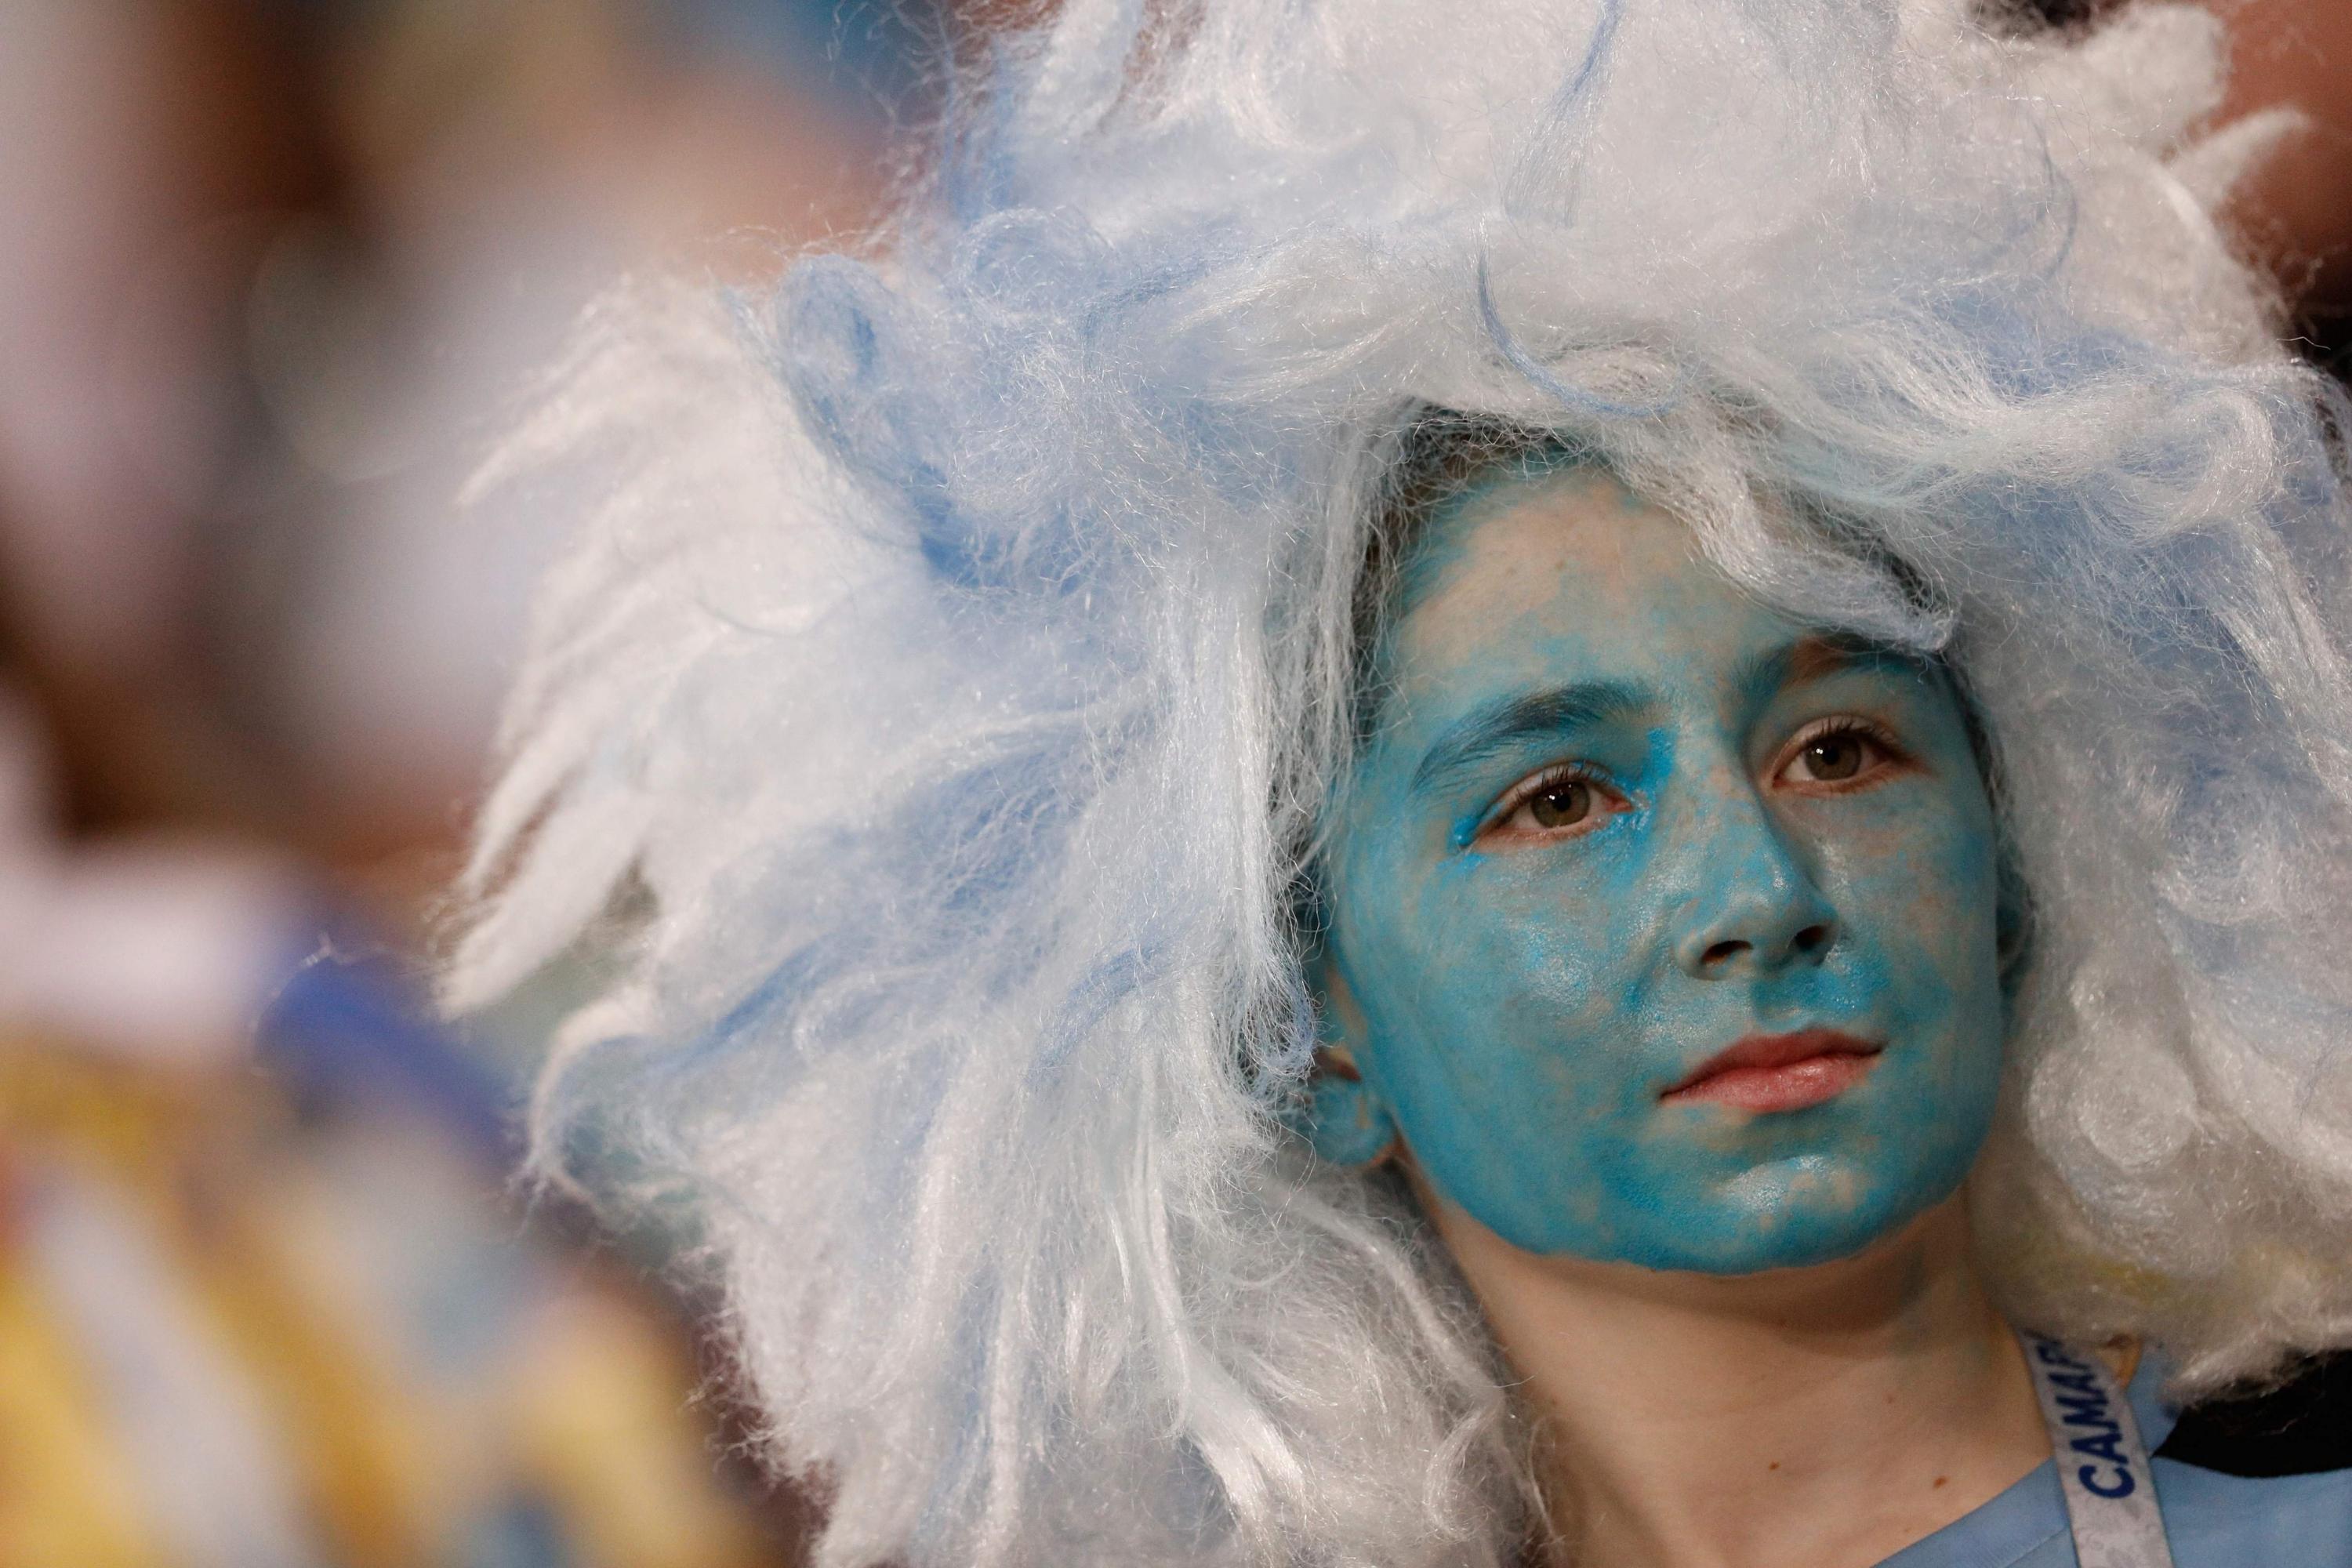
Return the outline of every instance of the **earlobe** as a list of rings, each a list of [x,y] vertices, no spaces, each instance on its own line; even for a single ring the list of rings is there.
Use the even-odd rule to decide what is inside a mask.
[[[1312,1087],[1312,1124],[1307,1132],[1316,1155],[1330,1163],[1350,1167],[1365,1167],[1379,1163],[1393,1149],[1398,1131],[1390,1112],[1377,1093],[1350,1069],[1343,1073],[1335,1063],[1319,1063]]]

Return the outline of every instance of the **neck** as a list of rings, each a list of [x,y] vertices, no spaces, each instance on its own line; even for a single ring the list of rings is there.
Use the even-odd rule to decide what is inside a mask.
[[[1579,1563],[1677,1568],[1864,1568],[1944,1525],[2005,1489],[2049,1455],[2047,1436],[2017,1342],[1984,1291],[1972,1259],[1965,1213],[1957,1195],[1854,1258],[1730,1278],[1528,1255],[1424,1191],[1423,1204],[1478,1298],[1546,1432],[1547,1487],[1571,1556]]]

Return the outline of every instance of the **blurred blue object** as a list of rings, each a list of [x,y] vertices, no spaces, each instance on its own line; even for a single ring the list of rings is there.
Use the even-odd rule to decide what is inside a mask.
[[[519,1100],[509,1084],[430,1016],[425,1000],[394,964],[383,959],[349,955],[330,947],[298,968],[265,1010],[257,1028],[257,1050],[265,1068],[299,1096],[333,1107],[393,1107],[433,1122],[474,1154],[505,1171],[520,1154]]]

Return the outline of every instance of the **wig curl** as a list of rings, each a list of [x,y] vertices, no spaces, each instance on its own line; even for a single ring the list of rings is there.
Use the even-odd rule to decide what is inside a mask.
[[[570,508],[576,535],[546,586],[471,867],[450,1004],[479,1005],[563,954],[590,956],[600,988],[555,1042],[533,1106],[537,1169],[692,1216],[783,1466],[825,1488],[824,1564],[1505,1564],[1539,1527],[1520,1431],[1484,1328],[1408,1210],[1283,1131],[1313,1068],[1296,900],[1353,731],[1357,586],[1417,431],[1469,419],[1574,444],[1681,518],[1731,577],[1791,614],[1938,654],[1978,712],[2032,934],[2015,987],[2002,1120],[1972,1190],[1987,1264],[2011,1313],[2046,1332],[2152,1335],[2193,1385],[2352,1338],[2352,670],[2342,400],[2279,345],[2273,300],[2211,215],[2280,123],[2204,127],[2221,97],[2218,26],[2194,7],[2146,5],[2082,35],[2034,30],[1942,0],[1070,1],[959,75],[934,166],[860,256],[807,256],[766,296],[642,288],[609,300],[478,490],[481,502]]]

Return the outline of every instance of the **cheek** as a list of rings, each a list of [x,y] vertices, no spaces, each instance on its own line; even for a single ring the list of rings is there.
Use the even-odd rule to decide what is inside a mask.
[[[1575,889],[1564,889],[1540,869],[1466,861],[1417,884],[1389,880],[1390,897],[1355,902],[1339,947],[1340,966],[1369,1027],[1366,1047],[1377,1077],[1408,1103],[1441,1098],[1468,1113],[1493,1115],[1538,1103],[1548,1108],[1556,1135],[1568,1107],[1595,1107],[1616,1095],[1629,1077],[1615,1056],[1646,1003],[1648,985],[1619,947],[1615,922],[1592,917]]]
[[[1539,997],[1555,1004],[1581,994],[1592,963],[1579,937],[1572,893],[1515,862],[1471,854],[1452,858],[1426,868],[1370,865],[1360,885],[1375,889],[1376,898],[1355,902],[1351,947],[1366,956],[1383,987],[1423,1012],[1501,1016]]]
[[[1959,1027],[1972,1036],[1990,1032],[1998,1047],[1999,979],[1996,857],[1989,816],[1958,811],[1929,830],[1896,825],[1855,839],[1845,860],[1840,900],[1859,947],[1883,967],[1898,1005],[1923,1024]]]

